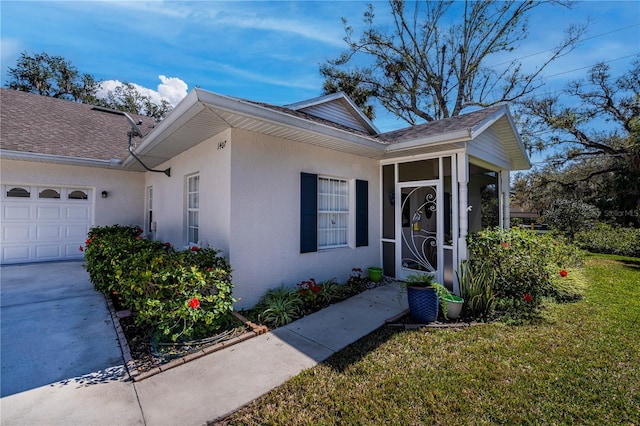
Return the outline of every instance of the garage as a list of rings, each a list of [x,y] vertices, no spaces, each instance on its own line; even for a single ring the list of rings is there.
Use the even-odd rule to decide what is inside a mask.
[[[2,216],[1,231],[2,245],[0,263],[4,264],[78,259],[82,258],[82,253],[79,248],[84,242],[93,222],[94,204],[94,196],[92,188],[51,186],[16,185],[4,184],[2,188]]]

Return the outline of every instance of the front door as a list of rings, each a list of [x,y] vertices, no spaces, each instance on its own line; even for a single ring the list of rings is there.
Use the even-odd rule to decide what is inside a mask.
[[[436,180],[431,181],[407,182],[396,184],[396,194],[401,194],[400,202],[396,204],[396,231],[400,241],[396,249],[397,277],[402,280],[413,274],[420,273],[433,274],[438,282],[442,282],[443,248],[443,218],[441,204],[440,182]]]

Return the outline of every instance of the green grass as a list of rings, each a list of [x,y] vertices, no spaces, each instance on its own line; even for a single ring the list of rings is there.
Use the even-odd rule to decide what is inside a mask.
[[[384,327],[350,346],[316,367],[306,371],[226,419],[228,424],[395,424],[399,425],[418,424],[547,424],[640,425],[640,259],[600,255],[589,258],[584,269],[585,298],[575,303],[549,306],[543,320],[537,325],[515,326],[493,323],[461,330],[427,330],[405,331]]]

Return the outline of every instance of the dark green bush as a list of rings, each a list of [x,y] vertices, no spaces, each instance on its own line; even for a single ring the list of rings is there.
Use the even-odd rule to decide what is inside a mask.
[[[142,230],[137,227],[115,225],[106,227],[97,227],[90,230],[84,249],[87,270],[96,289],[109,296],[115,297],[121,306],[132,311],[137,325],[153,327],[174,341],[180,338],[197,338],[216,332],[228,323],[228,316],[233,309],[231,269],[226,260],[215,249],[194,247],[184,251],[176,251],[170,244],[146,240],[141,237]]]
[[[575,237],[575,243],[580,247],[586,250],[597,253],[615,254],[634,257],[640,257],[640,229],[615,226],[605,223],[600,223],[594,228],[587,231],[578,232]]]
[[[555,202],[552,208],[543,214],[542,220],[552,228],[572,238],[579,231],[585,229],[589,229],[593,226],[594,222],[600,215],[600,211],[594,206],[583,202],[579,200],[574,200],[560,199]]]
[[[572,291],[560,281],[567,275],[566,269],[580,264],[583,258],[576,248],[566,243],[560,238],[551,234],[539,235],[535,232],[519,228],[508,229],[492,228],[468,236],[468,246],[470,254],[471,275],[484,275],[492,277],[492,293],[495,300],[495,312],[503,318],[519,322],[535,318],[545,298],[552,298],[559,301],[579,297],[577,288],[573,296],[566,293]]]

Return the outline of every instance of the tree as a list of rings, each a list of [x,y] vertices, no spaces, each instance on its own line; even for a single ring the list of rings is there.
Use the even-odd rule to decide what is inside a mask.
[[[599,207],[603,211],[633,211],[640,206],[640,55],[632,63],[631,68],[618,78],[612,78],[608,64],[600,63],[591,68],[586,78],[570,82],[562,94],[568,97],[563,103],[558,95],[542,97],[530,97],[521,102],[523,117],[521,132],[531,148],[552,151],[544,167],[533,174],[530,191],[572,194],[572,198],[577,198]],[[638,218],[619,216],[622,221],[638,223]]]
[[[429,1],[406,3],[402,0],[389,0],[393,21],[392,31],[386,32],[374,25],[374,6],[370,4],[364,14],[365,30],[359,38],[354,37],[353,29],[343,17],[348,49],[335,60],[331,60],[321,66],[320,72],[325,78],[324,90],[326,94],[338,90],[344,90],[360,105],[371,109],[370,98],[374,98],[387,109],[412,125],[421,120],[430,121],[458,115],[466,108],[475,106],[484,107],[516,100],[541,87],[540,73],[551,62],[570,51],[584,32],[586,26],[569,26],[565,40],[552,50],[548,58],[531,72],[524,71],[519,60],[515,59],[491,66],[487,65],[489,58],[500,58],[499,54],[513,52],[527,36],[527,19],[530,12],[546,2],[525,1],[479,1],[475,2]],[[459,21],[449,26],[446,22],[457,13],[461,13]],[[559,5],[568,5],[563,2],[553,1]],[[349,65],[364,61],[364,65]]]
[[[107,94],[104,98],[98,100],[98,105],[125,112],[153,117],[157,120],[164,118],[172,109],[168,101],[162,99],[160,104],[153,103],[151,98],[139,92],[133,84],[125,82],[118,86]]]
[[[81,74],[73,64],[60,56],[51,56],[44,52],[32,55],[23,52],[17,62],[16,67],[8,69],[9,80],[6,85],[10,89],[34,93],[45,96],[70,100],[77,102],[106,107],[134,114],[146,115],[159,120],[165,117],[172,109],[171,105],[164,99],[158,104],[154,103],[151,98],[139,92],[133,84],[125,83],[108,92],[107,96],[101,99],[97,95],[100,85],[91,74]]]
[[[60,56],[51,56],[44,52],[31,56],[23,52],[18,60],[15,68],[8,68],[8,74],[11,79],[6,85],[10,89],[24,91],[50,97],[65,99],[83,103],[95,103],[95,96],[99,85],[90,74],[80,74],[77,68]]]

